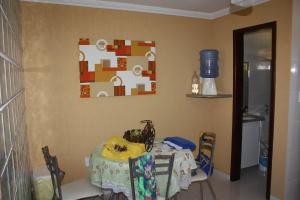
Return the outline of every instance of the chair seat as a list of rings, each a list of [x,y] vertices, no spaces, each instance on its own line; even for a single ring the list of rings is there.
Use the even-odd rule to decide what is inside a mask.
[[[196,175],[191,177],[191,182],[197,182],[207,180],[208,178],[207,174],[202,170],[198,168],[197,170],[197,174]]]
[[[96,196],[100,196],[103,194],[98,187],[91,185],[88,179],[81,179],[61,186],[62,192],[63,200],[74,200],[83,198]]]
[[[156,200],[165,200],[167,199],[163,196],[157,196]],[[136,192],[136,197],[138,197],[138,192],[137,194]],[[136,198],[138,199],[140,198]]]
[[[157,196],[157,200],[165,200],[165,197],[159,196]]]

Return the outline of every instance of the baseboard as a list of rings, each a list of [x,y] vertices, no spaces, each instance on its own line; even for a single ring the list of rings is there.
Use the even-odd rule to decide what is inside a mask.
[[[226,179],[226,180],[230,180],[230,175],[215,168],[214,167],[213,173]]]
[[[270,200],[281,200],[279,198],[274,196],[270,196]]]

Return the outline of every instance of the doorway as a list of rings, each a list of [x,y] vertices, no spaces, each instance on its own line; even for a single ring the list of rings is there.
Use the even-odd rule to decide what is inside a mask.
[[[231,161],[231,168],[230,177],[231,181],[236,181],[241,179],[241,168],[247,168],[250,166],[263,167],[259,170],[264,171],[266,179],[265,182],[265,195],[266,199],[270,198],[271,179],[272,169],[273,135],[274,125],[275,87],[276,41],[276,21],[235,30],[233,32],[233,49],[234,59],[233,75],[234,79],[233,84],[233,121]],[[262,90],[267,88],[269,92],[261,92],[268,101],[261,105],[259,109],[265,112],[258,112],[259,105],[256,110],[254,101],[258,99],[258,96],[254,96],[253,87],[257,89]],[[255,44],[254,39],[259,35],[267,35],[270,34],[270,47],[269,51],[263,51],[264,41],[262,36],[260,41]],[[266,74],[265,83],[260,80],[253,80],[254,74]],[[249,124],[245,123],[250,121],[251,122],[257,122],[257,126],[253,126],[249,129]],[[251,133],[257,133],[256,136],[246,134],[247,127]],[[257,144],[253,145],[253,141],[257,141]],[[264,86],[259,88],[259,83]],[[251,81],[255,84],[251,86]],[[246,155],[247,160],[243,159]],[[258,49],[254,49],[256,46]],[[252,69],[255,69],[253,73]],[[250,77],[252,73],[252,79]]]

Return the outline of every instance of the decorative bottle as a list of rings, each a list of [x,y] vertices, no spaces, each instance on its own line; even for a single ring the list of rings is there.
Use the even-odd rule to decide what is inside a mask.
[[[196,72],[195,70],[192,77],[192,94],[200,94],[200,82],[199,77]]]

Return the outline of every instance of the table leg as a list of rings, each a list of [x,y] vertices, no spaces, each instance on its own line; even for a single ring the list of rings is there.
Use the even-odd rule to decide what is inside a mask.
[[[113,191],[111,191],[109,198],[109,200],[112,200],[114,195]]]
[[[203,200],[203,189],[202,182],[199,182],[200,186],[200,194],[201,200]]]

